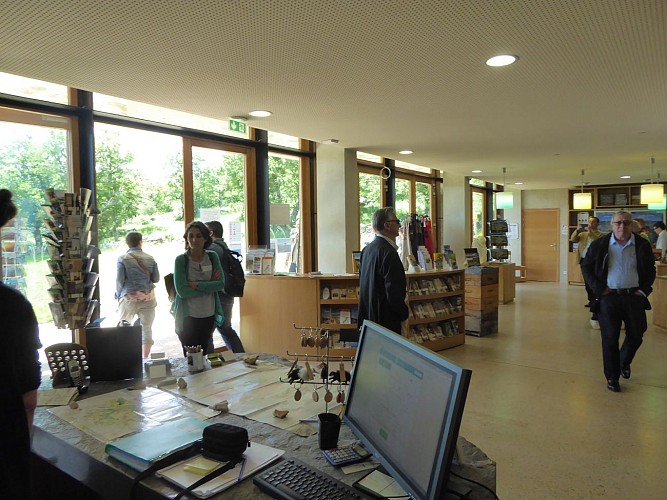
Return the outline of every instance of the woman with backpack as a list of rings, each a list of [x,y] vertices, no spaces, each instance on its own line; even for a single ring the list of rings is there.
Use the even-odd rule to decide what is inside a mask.
[[[215,252],[208,250],[212,243],[210,232],[204,223],[197,221],[189,223],[184,234],[186,251],[175,258],[174,281],[176,296],[172,305],[172,313],[175,319],[175,328],[186,357],[188,347],[200,347],[206,355],[212,352],[212,334],[215,327],[223,324],[224,317],[217,291],[224,290],[224,277],[219,258]]]

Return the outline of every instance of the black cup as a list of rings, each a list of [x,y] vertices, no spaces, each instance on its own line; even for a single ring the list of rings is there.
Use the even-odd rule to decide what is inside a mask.
[[[319,445],[320,449],[325,450],[336,448],[338,440],[341,422],[338,415],[330,413],[322,413],[318,415],[319,421]]]

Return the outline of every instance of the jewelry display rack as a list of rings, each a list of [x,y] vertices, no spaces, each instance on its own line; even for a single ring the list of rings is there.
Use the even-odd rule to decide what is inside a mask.
[[[313,385],[312,397],[313,401],[318,402],[320,398],[318,390],[324,389],[325,412],[329,411],[329,404],[334,400],[341,405],[345,403],[345,388],[350,382],[350,372],[346,370],[345,363],[354,363],[354,357],[334,355],[330,355],[330,344],[329,331],[320,327],[297,326],[293,322],[293,328],[301,333],[301,347],[317,349],[315,354],[301,353],[291,353],[287,351],[288,358],[293,360],[287,375],[287,379],[280,377],[281,383],[295,384],[295,400],[299,401],[302,396],[301,387],[305,385]],[[319,363],[315,370],[310,366],[310,361]],[[335,398],[332,391],[334,387],[338,388]],[[332,369],[333,363],[338,363],[337,369]],[[324,352],[319,351],[324,348]],[[303,363],[302,367],[299,362]]]

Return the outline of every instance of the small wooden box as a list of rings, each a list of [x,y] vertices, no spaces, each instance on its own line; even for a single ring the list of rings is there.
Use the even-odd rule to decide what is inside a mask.
[[[465,310],[478,310],[483,311],[497,309],[498,307],[498,298],[492,295],[484,298],[472,297],[466,295],[465,300]]]
[[[497,284],[482,286],[477,286],[470,284],[466,282],[465,291],[465,296],[466,300],[470,298],[479,299],[493,298],[497,303],[498,297],[498,286]]]
[[[465,330],[467,334],[482,336],[498,332],[498,311],[496,307],[496,310],[486,312],[478,311],[466,311],[465,320]]]

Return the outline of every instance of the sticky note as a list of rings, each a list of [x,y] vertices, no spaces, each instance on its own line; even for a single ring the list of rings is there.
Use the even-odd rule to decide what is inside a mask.
[[[216,461],[210,460],[200,456],[193,460],[187,463],[184,467],[183,471],[189,472],[203,476],[209,473],[221,465],[221,463]]]

